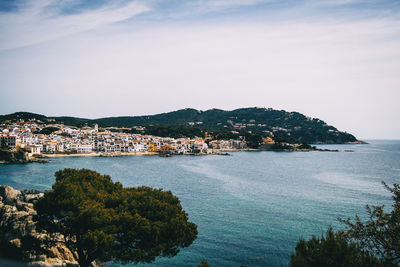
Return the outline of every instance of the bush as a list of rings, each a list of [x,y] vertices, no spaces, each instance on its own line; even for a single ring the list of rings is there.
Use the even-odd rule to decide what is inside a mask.
[[[290,266],[399,266],[400,262],[400,186],[396,183],[392,188],[383,182],[386,189],[392,193],[392,198],[394,201],[392,212],[385,212],[385,206],[371,206],[367,205],[366,208],[369,218],[365,223],[356,215],[354,220],[348,219],[344,220],[339,218],[339,221],[346,225],[346,230],[335,232],[330,227],[326,234],[320,238],[314,236],[308,241],[300,239],[296,246],[295,253],[291,255]]]
[[[295,253],[291,255],[291,259],[290,266],[297,267],[341,266],[379,266],[379,260],[369,253],[362,250],[357,243],[348,241],[347,238],[343,232],[334,232],[332,228],[329,228],[325,236],[323,234],[321,238],[314,236],[309,240],[300,239],[296,246]]]

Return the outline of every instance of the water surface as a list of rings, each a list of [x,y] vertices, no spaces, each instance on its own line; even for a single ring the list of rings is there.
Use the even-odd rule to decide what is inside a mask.
[[[319,235],[331,225],[336,228],[342,228],[335,218],[352,216],[356,213],[365,216],[365,204],[384,204],[391,205],[390,196],[383,188],[381,181],[389,183],[400,183],[400,141],[372,141],[367,145],[336,145],[322,146],[326,148],[344,150],[354,150],[354,152],[233,152],[231,156],[179,156],[168,158],[138,156],[113,158],[84,157],[80,158],[54,158],[47,164],[6,165],[0,166],[0,184],[6,184],[18,189],[49,189],[54,181],[54,172],[63,168],[89,168],[108,175],[126,186],[145,185],[170,190],[179,197],[191,220],[198,225],[199,235],[193,245],[181,251],[176,257],[158,260],[150,266],[196,266],[204,257],[212,266],[239,266],[243,264],[250,266],[287,266],[292,252],[299,237],[309,238],[312,234]]]

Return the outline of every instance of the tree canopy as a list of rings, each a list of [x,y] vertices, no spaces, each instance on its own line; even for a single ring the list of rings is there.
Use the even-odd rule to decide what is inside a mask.
[[[52,134],[52,133],[57,131],[60,130],[59,128],[55,127],[47,127],[43,128],[40,132],[41,134],[45,134],[47,135]]]
[[[144,186],[138,187],[125,188],[118,182],[114,183],[108,175],[102,175],[94,171],[86,169],[64,169],[55,173],[56,181],[50,190],[35,205],[38,215],[38,228],[46,230],[53,235],[62,234],[65,245],[73,252],[80,266],[89,266],[92,261],[118,261],[123,263],[132,262],[153,262],[157,256],[171,257],[176,255],[182,248],[190,246],[197,236],[197,226],[193,223],[188,221],[188,215],[182,208],[179,199],[170,192]]]

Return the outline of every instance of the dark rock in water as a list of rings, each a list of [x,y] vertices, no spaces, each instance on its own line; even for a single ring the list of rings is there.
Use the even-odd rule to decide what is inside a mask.
[[[43,193],[36,191],[29,191],[25,190],[21,192],[9,186],[0,186],[0,257],[5,258],[10,258],[16,260],[28,262],[32,264],[43,266],[79,266],[75,260],[72,253],[63,243],[59,242],[63,238],[60,234],[57,238],[51,238],[44,232],[36,232],[36,221],[34,220],[36,213],[33,203],[28,203],[36,200],[43,196]],[[53,245],[49,246],[44,245],[46,240],[51,240]],[[35,248],[32,244],[36,244]]]

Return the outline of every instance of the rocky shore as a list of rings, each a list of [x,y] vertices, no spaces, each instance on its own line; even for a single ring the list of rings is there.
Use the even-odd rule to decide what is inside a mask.
[[[44,232],[40,232],[36,230],[34,202],[45,194],[35,190],[28,190],[18,191],[9,186],[0,186],[0,257],[21,261],[39,266],[79,266],[72,253],[69,249],[59,242],[62,236],[51,238]]]
[[[12,151],[4,150],[0,150],[0,164],[15,164],[36,163],[46,163],[49,161],[47,160],[42,159],[35,157],[29,157],[29,156],[28,152],[22,150]]]
[[[47,160],[32,158],[31,159],[23,160],[4,161],[0,161],[0,164],[18,164],[35,163],[48,163],[49,161]]]

